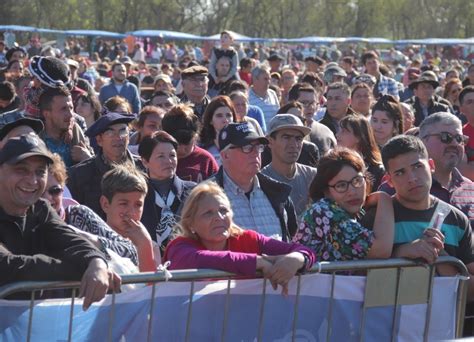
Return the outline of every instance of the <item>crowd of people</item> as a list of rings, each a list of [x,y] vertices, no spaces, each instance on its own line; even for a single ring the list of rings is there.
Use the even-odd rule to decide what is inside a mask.
[[[219,43],[206,54],[187,49],[179,55],[172,43],[147,55],[140,42],[132,53],[120,48],[104,53],[105,43],[90,57],[49,48],[32,55],[19,45],[3,51],[7,63],[0,76],[0,216],[5,225],[0,230],[0,266],[2,283],[21,280],[82,279],[81,294],[85,296],[84,308],[103,297],[108,289],[120,287],[119,273],[153,271],[163,262],[170,261],[170,269],[213,268],[250,276],[259,271],[286,294],[291,277],[310,268],[314,262],[376,258],[404,257],[432,263],[443,254],[459,258],[474,276],[474,252],[472,226],[474,214],[474,63],[440,54],[407,49],[404,53],[393,49],[383,60],[377,50],[349,51],[307,56],[282,46],[270,51],[236,46],[231,33],[224,30]],[[454,275],[456,270],[439,265],[438,275]],[[469,280],[468,300],[474,300],[474,279]]]

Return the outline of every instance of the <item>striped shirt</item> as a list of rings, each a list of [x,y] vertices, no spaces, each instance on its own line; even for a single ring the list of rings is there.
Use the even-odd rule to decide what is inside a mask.
[[[451,205],[447,204],[451,209],[449,213],[445,218],[441,226],[441,232],[445,235],[444,249],[450,255],[456,257],[465,263],[466,265],[474,261],[474,256],[472,251],[471,230],[470,224],[466,216],[458,209]],[[396,200],[394,200],[395,225],[395,230],[394,245],[396,246],[414,241],[423,237],[423,232],[429,225],[438,205],[442,201],[431,195],[432,205],[427,210],[419,210],[409,209]]]

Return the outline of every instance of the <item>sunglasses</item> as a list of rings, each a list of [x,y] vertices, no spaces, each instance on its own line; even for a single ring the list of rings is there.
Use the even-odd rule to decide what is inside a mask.
[[[454,139],[459,144],[466,144],[469,140],[469,136],[458,134],[454,135],[448,132],[440,132],[440,133],[424,135],[423,139],[432,136],[437,136],[443,144],[450,144]]]
[[[52,186],[46,190],[47,193],[52,196],[57,196],[63,193],[64,189],[59,185],[55,185],[53,186]]]

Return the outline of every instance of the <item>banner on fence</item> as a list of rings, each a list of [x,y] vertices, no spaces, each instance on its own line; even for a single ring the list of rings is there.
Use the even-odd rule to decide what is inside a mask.
[[[362,323],[365,277],[351,276],[336,276],[333,297],[331,301],[331,275],[315,274],[301,277],[299,300],[295,296],[297,285],[296,277],[290,284],[290,295],[285,297],[268,285],[263,297],[263,280],[233,280],[230,284],[230,296],[226,296],[228,280],[195,283],[192,301],[190,295],[191,282],[165,283],[157,284],[151,313],[151,285],[115,296],[115,312],[111,315],[112,301],[110,296],[83,312],[81,299],[75,301],[72,326],[72,341],[107,341],[110,323],[112,323],[112,341],[146,341],[148,332],[148,317],[152,317],[151,324],[151,340],[156,341],[181,341],[185,338],[187,322],[189,318],[189,336],[191,341],[204,340],[208,341],[221,340],[223,335],[225,341],[254,341],[259,335],[263,340],[290,341],[295,327],[295,340],[314,341],[326,340],[329,335],[331,341],[358,341],[362,331],[365,341],[390,341],[394,322],[397,341],[409,341],[422,340],[429,305],[423,304],[401,306],[394,317],[394,307],[380,307],[367,309]],[[434,278],[428,340],[441,339],[451,339],[455,337],[455,314],[458,278]],[[34,305],[31,335],[32,341],[66,341],[68,333],[71,300],[40,300]],[[0,341],[15,341],[26,340],[28,324],[30,302],[0,300]],[[189,304],[192,308],[189,316]]]

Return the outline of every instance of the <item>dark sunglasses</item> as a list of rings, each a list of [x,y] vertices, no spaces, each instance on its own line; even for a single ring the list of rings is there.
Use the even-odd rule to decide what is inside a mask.
[[[469,136],[458,134],[454,135],[448,132],[441,132],[439,133],[433,134],[429,134],[424,136],[423,139],[431,136],[435,136],[439,137],[440,141],[445,144],[450,144],[454,139],[459,144],[466,144],[469,140]]]
[[[55,185],[53,186],[52,186],[46,190],[49,195],[53,196],[57,196],[61,194],[64,190],[60,185]]]

